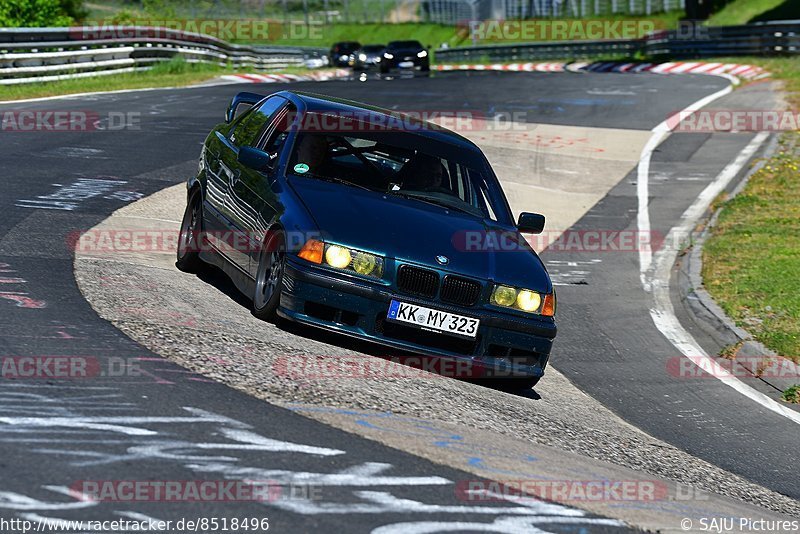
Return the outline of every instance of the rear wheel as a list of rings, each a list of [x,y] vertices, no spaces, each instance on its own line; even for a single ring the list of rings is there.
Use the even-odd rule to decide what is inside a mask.
[[[195,189],[189,197],[181,225],[178,242],[176,266],[182,271],[191,273],[195,273],[199,271],[203,263],[199,256],[202,228],[202,196],[199,189]]]
[[[270,234],[265,242],[261,252],[256,277],[255,291],[253,299],[253,315],[262,320],[273,321],[277,319],[276,311],[279,305],[285,262],[285,245],[283,232],[278,231]]]

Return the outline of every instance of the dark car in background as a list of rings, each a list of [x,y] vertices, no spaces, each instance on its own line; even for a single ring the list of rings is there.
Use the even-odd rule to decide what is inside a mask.
[[[353,69],[362,71],[374,68],[379,68],[383,53],[387,45],[376,44],[362,46],[357,52],[353,54]]]
[[[393,41],[389,43],[383,53],[380,65],[380,71],[387,74],[391,69],[396,68],[407,69],[411,68],[415,69],[419,68],[422,71],[430,71],[430,61],[429,52],[417,41],[410,40],[406,41]]]
[[[540,233],[545,225],[543,215],[522,212],[516,221],[488,160],[474,143],[444,128],[388,110],[312,94],[284,91],[265,97],[251,93],[238,93],[227,110],[225,123],[214,128],[205,140],[197,175],[188,179],[187,205],[180,232],[177,267],[195,273],[206,263],[218,266],[252,302],[252,314],[267,321],[279,317],[465,367],[469,378],[500,379],[513,387],[530,387],[543,375],[556,333],[554,288],[543,263],[520,233]],[[495,247],[498,238],[518,245],[512,249]]]
[[[359,42],[355,41],[344,41],[335,43],[331,48],[329,53],[330,65],[337,67],[345,67],[349,66],[353,55],[361,46]]]

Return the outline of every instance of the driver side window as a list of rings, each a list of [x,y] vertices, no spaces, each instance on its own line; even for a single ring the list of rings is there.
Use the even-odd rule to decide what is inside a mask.
[[[290,103],[286,108],[280,111],[275,117],[275,119],[266,133],[266,137],[263,150],[268,153],[279,155],[289,134],[289,127],[291,124],[291,118],[296,116],[296,108]]]
[[[274,114],[287,102],[283,97],[269,97],[258,108],[254,109],[235,126],[230,135],[231,142],[237,147],[256,144]]]

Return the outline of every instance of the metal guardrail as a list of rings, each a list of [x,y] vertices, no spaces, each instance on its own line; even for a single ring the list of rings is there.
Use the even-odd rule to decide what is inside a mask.
[[[34,28],[0,29],[0,85],[18,84],[102,75],[150,69],[153,65],[179,56],[192,63],[202,62],[265,70],[301,65],[311,58],[325,57],[325,50],[321,48],[283,47],[260,47],[231,44],[211,36],[163,28],[112,26],[114,27]],[[674,31],[659,32],[644,38],[632,40],[562,41],[450,48],[436,50],[436,61],[449,63],[471,61],[519,61],[608,57],[695,58],[749,55],[759,56],[800,54],[800,21],[779,21],[738,26],[718,27],[691,26]]]
[[[685,35],[675,31],[663,32],[646,39],[643,51],[645,55],[653,57],[664,56],[690,58],[751,55],[760,56],[800,54],[800,21],[776,21],[772,22],[737,26],[717,27],[696,27],[696,31]]]
[[[635,55],[641,48],[641,42],[631,40],[604,40],[602,41],[561,41],[530,43],[520,43],[508,45],[495,45],[441,49],[436,51],[435,59],[439,62],[485,61],[516,61],[562,59],[576,59],[603,56],[621,56],[625,57]]]
[[[303,65],[310,58],[324,56],[326,50],[319,48],[291,47],[258,47],[231,44],[211,36],[162,28],[113,26],[115,27],[27,28],[0,29],[0,85],[9,85],[110,74],[150,69],[156,63],[167,61],[175,57],[182,57],[188,62],[195,63],[199,62],[267,70]]]
[[[697,25],[687,26],[675,31],[662,31],[640,39],[628,40],[560,41],[437,49],[435,57],[438,62],[541,60],[560,59],[587,59],[601,57],[618,57],[623,58],[640,57],[700,58],[749,55],[762,56],[800,54],[800,21],[779,21],[738,26],[708,27]]]

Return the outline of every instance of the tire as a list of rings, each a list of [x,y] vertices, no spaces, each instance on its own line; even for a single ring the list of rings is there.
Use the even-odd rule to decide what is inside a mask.
[[[269,234],[261,251],[256,277],[255,289],[253,297],[253,307],[252,312],[255,317],[266,321],[275,322],[278,317],[276,312],[279,304],[282,288],[282,283],[285,266],[285,241],[283,232],[279,231]]]
[[[181,225],[178,243],[176,267],[180,270],[189,273],[196,273],[200,271],[203,265],[203,261],[199,258],[200,244],[202,241],[202,196],[199,189],[194,189],[189,197]]]
[[[381,65],[380,68],[380,73],[383,74],[387,74],[390,72],[390,68],[386,66]]]

